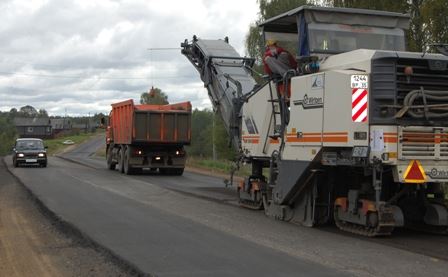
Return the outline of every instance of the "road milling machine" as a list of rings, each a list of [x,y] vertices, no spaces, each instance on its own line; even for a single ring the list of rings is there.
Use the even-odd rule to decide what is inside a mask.
[[[438,54],[405,52],[405,31],[409,26],[409,16],[405,14],[359,9],[310,7],[303,6],[260,23],[265,40],[273,39],[297,57],[298,67],[287,72],[282,76],[266,76],[263,84],[257,84],[253,76],[254,59],[241,57],[229,43],[227,38],[223,40],[206,40],[194,36],[192,41],[185,40],[181,45],[182,52],[199,72],[215,110],[222,116],[233,146],[240,151],[240,160],[251,165],[252,173],[237,187],[241,206],[254,209],[264,209],[267,215],[280,220],[298,222],[308,227],[333,222],[342,230],[366,236],[389,236],[394,228],[404,226],[440,233],[447,233],[448,214],[442,187],[448,180],[448,57]]]

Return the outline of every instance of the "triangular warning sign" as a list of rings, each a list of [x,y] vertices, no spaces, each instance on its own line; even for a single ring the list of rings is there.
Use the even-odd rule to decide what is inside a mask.
[[[426,175],[423,169],[423,168],[418,160],[412,160],[409,165],[404,174],[404,178],[405,182],[410,183],[425,183],[426,181]]]

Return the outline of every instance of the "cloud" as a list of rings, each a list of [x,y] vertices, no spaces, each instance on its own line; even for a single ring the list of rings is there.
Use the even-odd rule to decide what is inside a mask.
[[[191,39],[193,35],[214,40],[229,35],[231,43],[240,54],[244,54],[244,40],[249,24],[255,20],[258,11],[256,0],[245,1],[229,0],[164,0],[128,0],[124,1],[114,0],[95,1],[85,0],[73,1],[51,0],[3,0],[0,4],[0,13],[2,20],[0,27],[0,52],[0,110],[7,110],[31,104],[38,109],[45,108],[51,115],[61,115],[67,112],[73,115],[82,115],[99,112],[108,113],[111,103],[131,98],[138,102],[141,93],[153,86],[161,88],[168,95],[171,102],[191,101],[194,108],[204,108],[211,107],[210,101],[197,72],[181,54],[179,50],[148,50],[148,48],[177,48],[184,39]]]

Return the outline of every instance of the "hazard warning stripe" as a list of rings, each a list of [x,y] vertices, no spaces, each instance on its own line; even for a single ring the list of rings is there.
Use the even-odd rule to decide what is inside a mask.
[[[367,107],[368,93],[366,89],[353,89],[352,92],[352,121],[355,122],[366,122],[367,120]]]

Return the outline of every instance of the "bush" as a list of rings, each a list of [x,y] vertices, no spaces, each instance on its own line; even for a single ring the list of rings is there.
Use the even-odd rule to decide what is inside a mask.
[[[8,116],[4,114],[0,114],[0,155],[5,155],[10,153],[13,146],[14,146],[15,140],[17,137],[17,132],[15,127],[11,120]]]

